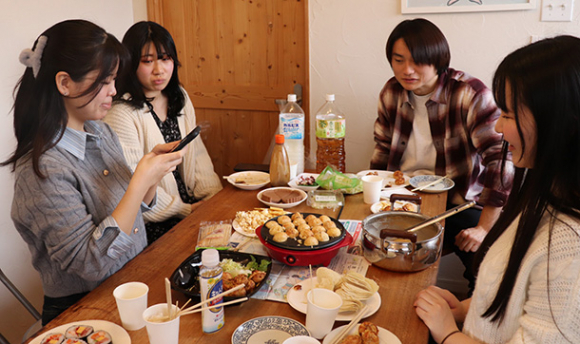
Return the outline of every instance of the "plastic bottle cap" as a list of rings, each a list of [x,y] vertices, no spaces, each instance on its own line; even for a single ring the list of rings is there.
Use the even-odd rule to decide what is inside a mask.
[[[288,94],[287,99],[287,101],[292,102],[296,102],[296,94]]]
[[[335,95],[333,94],[326,94],[326,101],[334,101],[335,99]]]
[[[209,267],[213,267],[218,265],[220,261],[219,252],[215,249],[207,249],[203,251],[202,252],[202,265]]]
[[[284,144],[285,140],[285,136],[282,134],[279,134],[275,135],[275,143],[278,144]]]

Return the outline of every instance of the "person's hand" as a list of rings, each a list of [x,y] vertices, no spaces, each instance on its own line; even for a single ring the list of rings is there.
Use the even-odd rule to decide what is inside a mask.
[[[147,187],[151,187],[155,185],[168,173],[174,171],[177,167],[182,162],[185,150],[169,153],[175,145],[172,142],[155,146],[151,152],[144,155],[136,167],[133,177],[138,180],[140,184]]]
[[[150,151],[156,154],[163,154],[171,152],[175,147],[179,144],[180,140],[176,140],[178,141],[175,141],[163,144],[158,144]],[[180,150],[186,152],[188,148],[188,147],[190,145],[186,146],[182,149]]]
[[[202,200],[199,201],[191,204],[191,212],[193,212],[203,204],[205,202]]]
[[[429,329],[433,338],[436,342],[440,342],[446,335],[458,329],[456,322],[456,317],[460,319],[465,317],[463,307],[460,301],[449,292],[434,286],[431,286],[418,293],[414,305],[417,314],[424,322]]]
[[[476,252],[481,245],[487,234],[487,232],[484,228],[479,226],[474,227],[462,230],[455,238],[455,245],[461,250],[467,252]]]

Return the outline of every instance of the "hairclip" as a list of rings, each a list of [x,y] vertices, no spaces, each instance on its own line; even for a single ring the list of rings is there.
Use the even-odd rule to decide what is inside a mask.
[[[35,78],[36,78],[40,69],[41,65],[42,54],[47,42],[47,37],[43,35],[38,38],[36,45],[35,50],[28,48],[24,49],[21,53],[19,57],[19,61],[27,67],[32,68],[33,74]]]

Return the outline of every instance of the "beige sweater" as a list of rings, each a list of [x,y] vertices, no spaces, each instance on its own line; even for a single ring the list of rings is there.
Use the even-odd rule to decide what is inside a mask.
[[[144,154],[148,153],[158,144],[166,143],[151,113],[146,105],[141,109],[136,109],[132,106],[123,102],[116,102],[103,120],[112,127],[119,137],[127,163],[134,170]],[[214,171],[212,162],[200,136],[189,144],[189,148],[179,169],[189,193],[194,195],[196,199],[208,199],[222,189],[221,181]],[[145,220],[149,222],[159,222],[175,216],[182,218],[191,213],[191,205],[185,203],[181,200],[175,179],[172,173],[168,173],[161,181],[157,189],[157,205],[150,211],[144,214]],[[195,111],[187,93],[183,90],[185,97],[185,105],[182,111],[183,115],[178,117],[178,122],[182,138],[186,136],[196,125]]]
[[[519,218],[506,230],[490,248],[481,265],[472,299],[464,325],[463,332],[483,343],[518,343],[539,344],[580,343],[580,221],[560,213],[559,218],[566,223],[555,221],[550,247],[550,254],[548,263],[548,237],[549,221],[548,216],[544,215],[534,239],[522,262],[506,312],[504,320],[500,326],[486,318],[481,317],[495,296],[506,267]],[[549,267],[549,284],[547,273]]]

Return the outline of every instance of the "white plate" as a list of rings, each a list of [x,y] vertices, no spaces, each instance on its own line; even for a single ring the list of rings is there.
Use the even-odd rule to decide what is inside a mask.
[[[379,340],[380,344],[402,344],[399,338],[391,332],[381,327],[377,326],[379,331],[378,336],[379,334]],[[336,336],[342,331],[344,327],[349,325],[345,325],[335,329],[328,334],[323,340],[322,344],[327,344],[331,343]],[[358,324],[347,334],[350,335],[354,335],[358,334]]]
[[[232,227],[235,228],[233,229],[242,235],[249,237],[253,237],[254,238],[258,236],[254,233],[249,233],[243,230],[238,223],[237,220],[234,219],[232,223]]]
[[[304,325],[297,321],[289,318],[277,316],[266,316],[252,319],[239,326],[234,332],[231,340],[232,344],[253,344],[276,343],[281,343],[291,337],[303,335],[307,336],[311,335]]]
[[[75,325],[85,325],[92,326],[95,331],[102,330],[107,332],[112,336],[113,343],[118,344],[130,344],[131,340],[129,334],[120,326],[114,323],[108,321],[102,320],[86,320],[82,321],[78,321],[65,324],[49,330],[34,338],[29,344],[37,344],[41,343],[42,339],[46,336],[51,333],[65,333],[68,328]]]
[[[319,188],[319,185],[309,186],[301,185],[297,184],[298,181],[300,177],[313,177],[315,180],[319,175],[320,174],[308,173],[301,173],[296,177],[289,182],[288,185],[293,188],[299,189],[307,192],[310,191],[315,190]]]
[[[357,176],[361,178],[371,173],[376,173],[383,178],[383,188],[390,188],[395,189],[404,187],[409,185],[411,179],[408,175],[404,174],[405,183],[400,185],[395,185],[395,179],[393,176],[394,172],[389,171],[377,170],[365,170],[357,173]]]
[[[438,193],[449,190],[454,187],[454,182],[449,178],[445,178],[440,182],[436,184],[430,186],[420,191],[422,192],[429,193]],[[414,188],[418,188],[436,180],[442,178],[442,176],[430,175],[419,175],[411,178],[410,183]]]
[[[267,205],[273,207],[284,208],[289,208],[294,207],[298,205],[303,202],[307,198],[307,194],[303,190],[291,188],[289,187],[273,187],[275,188],[270,188],[260,191],[257,196],[257,199],[261,202]],[[301,198],[299,201],[292,203],[273,203],[264,201],[261,197],[263,193],[269,190],[273,190],[276,189],[285,189],[297,191],[301,194]]]
[[[311,289],[312,282],[316,286],[317,278],[313,276],[312,281],[309,277],[297,284],[300,288],[300,290],[296,290],[293,286],[287,293],[287,300],[291,307],[300,312],[306,315],[307,305],[306,295]],[[366,318],[372,315],[378,311],[381,305],[381,298],[378,292],[377,292],[367,300],[363,302],[370,308],[362,318]],[[351,321],[357,314],[357,312],[342,312],[337,315],[336,321]]]
[[[270,182],[270,178],[269,174],[264,172],[258,171],[245,171],[235,173],[228,176],[227,181],[231,184],[241,189],[246,190],[256,190],[266,185]],[[247,181],[244,183],[235,183],[239,178]]]

